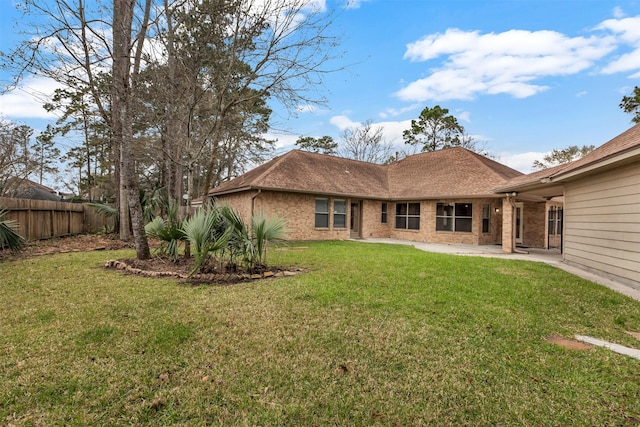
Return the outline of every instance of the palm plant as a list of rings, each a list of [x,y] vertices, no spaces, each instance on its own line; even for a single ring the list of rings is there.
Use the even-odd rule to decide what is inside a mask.
[[[188,219],[184,221],[182,227],[185,237],[191,243],[195,262],[194,267],[190,274],[192,275],[196,272],[201,270],[210,253],[215,253],[223,251],[228,245],[234,230],[222,221],[221,211],[212,204],[198,210]]]
[[[9,248],[13,253],[20,251],[23,247],[25,243],[25,239],[18,233],[19,225],[17,221],[8,219],[4,219],[8,212],[4,209],[0,209],[0,249]]]
[[[178,250],[179,242],[185,240],[185,234],[182,227],[184,222],[177,218],[178,208],[177,203],[169,207],[167,219],[160,217],[155,218],[145,226],[145,233],[150,237],[160,240],[159,251],[168,256],[173,262],[177,262],[179,255]]]
[[[260,266],[266,266],[267,248],[269,242],[281,240],[285,237],[286,231],[286,221],[282,218],[277,216],[273,216],[269,218],[263,212],[253,216],[251,222],[251,263],[253,268]]]
[[[244,222],[238,213],[228,205],[222,205],[219,209],[221,217],[224,221],[225,227],[230,229],[230,233],[229,243],[227,247],[229,258],[229,265],[232,267],[236,267],[236,258],[242,258],[243,262],[247,262],[247,248],[251,245],[251,241],[248,230]]]
[[[266,266],[266,259],[268,242],[284,239],[285,234],[286,222],[282,218],[275,216],[269,218],[263,213],[252,216],[250,229],[247,227],[238,213],[228,206],[224,206],[220,209],[222,215],[233,230],[232,236],[230,240],[230,249],[234,255],[242,255],[243,261],[250,270]]]

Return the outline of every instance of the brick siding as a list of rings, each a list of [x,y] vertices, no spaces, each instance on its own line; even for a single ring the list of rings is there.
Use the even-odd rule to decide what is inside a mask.
[[[287,239],[292,240],[329,240],[350,238],[350,203],[362,202],[361,237],[366,238],[396,238],[406,240],[439,243],[486,244],[500,244],[502,234],[502,214],[495,211],[502,209],[502,200],[497,198],[428,200],[420,201],[420,230],[401,230],[395,228],[395,202],[378,200],[363,200],[298,193],[269,191],[257,191],[253,190],[229,195],[223,195],[218,198],[221,203],[228,203],[237,209],[240,215],[247,221],[250,216],[253,196],[253,212],[263,212],[269,215],[277,214],[287,220]],[[435,230],[436,206],[438,202],[453,203],[473,203],[472,232],[451,232]],[[315,198],[329,198],[329,228],[315,228]],[[335,228],[333,221],[333,203],[335,199],[346,200],[347,206],[346,228]],[[482,207],[485,203],[490,205],[490,229],[488,233],[482,233]],[[381,223],[381,211],[382,203],[387,203],[387,224]],[[406,202],[418,202],[413,199]]]

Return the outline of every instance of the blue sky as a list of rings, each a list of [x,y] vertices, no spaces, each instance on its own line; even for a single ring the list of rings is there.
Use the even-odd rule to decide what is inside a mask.
[[[571,1],[536,0],[492,1],[360,0],[338,14],[333,32],[341,37],[340,60],[330,65],[345,69],[325,76],[325,85],[320,90],[327,100],[326,105],[313,107],[301,105],[295,118],[278,110],[276,126],[288,132],[275,134],[280,152],[290,148],[299,136],[331,136],[338,142],[343,130],[369,120],[384,129],[386,139],[403,150],[402,132],[424,107],[438,105],[449,110],[475,139],[486,143],[486,147],[499,161],[527,173],[533,161],[553,149],[586,144],[601,145],[631,126],[630,117],[618,107],[622,96],[630,94],[635,85],[640,85],[640,1],[575,0]],[[45,94],[52,90],[52,84],[38,79],[28,79],[17,91],[0,96],[0,115],[7,119],[24,122],[40,130],[56,118],[48,117],[30,93]],[[0,0],[1,51],[5,51],[15,39],[13,0]],[[334,0],[327,0],[326,8],[337,6]],[[0,75],[0,84],[6,83],[6,75]]]

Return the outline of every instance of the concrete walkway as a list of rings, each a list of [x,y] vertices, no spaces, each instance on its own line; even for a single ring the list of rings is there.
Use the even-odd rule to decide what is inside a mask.
[[[501,246],[497,245],[478,245],[480,246],[457,244],[443,244],[416,242],[397,239],[385,238],[370,238],[357,241],[369,243],[381,243],[411,245],[418,249],[430,252],[443,253],[464,256],[470,256],[491,257],[509,259],[513,259],[547,263],[570,273],[583,278],[607,287],[620,293],[640,301],[640,290],[630,286],[600,276],[573,266],[567,265],[563,261],[561,252],[557,249],[545,250],[547,249],[530,248],[522,249],[525,253],[504,253]]]

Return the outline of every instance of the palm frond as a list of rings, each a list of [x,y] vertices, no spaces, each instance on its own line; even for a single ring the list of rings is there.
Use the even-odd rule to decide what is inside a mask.
[[[252,262],[254,266],[258,264],[266,265],[267,244],[270,242],[281,240],[286,236],[286,220],[277,216],[273,216],[269,218],[263,212],[252,216],[251,231],[251,239],[253,243],[253,251]]]
[[[194,267],[190,274],[192,275],[201,269],[210,253],[216,253],[226,249],[229,244],[230,239],[234,231],[232,227],[228,226],[222,230],[220,227],[221,221],[221,210],[213,206],[207,206],[198,210],[188,219],[184,221],[182,228],[187,240],[193,245],[193,251],[195,262]]]
[[[185,235],[180,222],[174,223],[166,221],[160,217],[156,217],[154,220],[145,225],[145,232],[149,237],[157,239],[160,241],[159,250],[167,255],[175,262],[178,258],[178,242],[185,239]]]
[[[117,218],[119,214],[116,208],[108,205],[97,203],[88,203],[87,205],[94,208],[98,214],[99,214],[105,217],[115,217]]]
[[[18,222],[14,220],[4,219],[8,211],[0,209],[0,249],[8,248],[14,253],[19,251],[25,246],[25,239],[18,233],[19,227]]]

